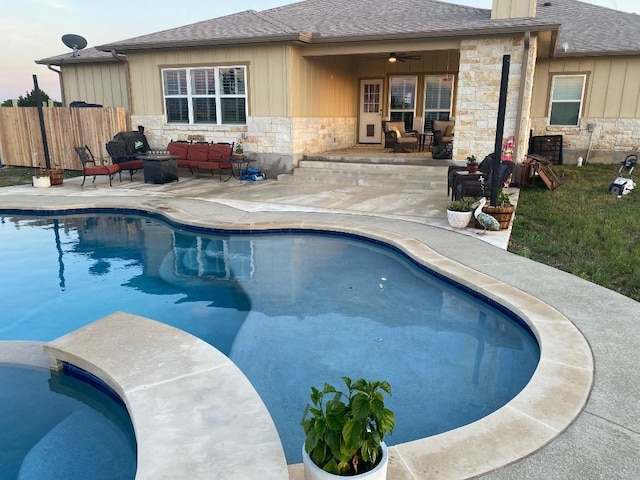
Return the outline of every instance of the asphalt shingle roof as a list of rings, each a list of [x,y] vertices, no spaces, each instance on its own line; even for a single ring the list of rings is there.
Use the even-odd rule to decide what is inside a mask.
[[[223,45],[302,40],[313,44],[356,40],[404,38],[427,38],[464,35],[471,36],[512,31],[559,30],[556,55],[640,54],[640,15],[622,12],[574,0],[537,0],[537,17],[493,21],[490,10],[452,4],[436,0],[306,0],[299,2],[258,12],[251,10],[99,46],[98,50],[115,50],[119,52],[156,48]],[[89,58],[87,53],[83,59],[73,58],[68,54],[37,61],[37,63],[56,64],[51,60],[78,61]]]
[[[70,52],[47,58],[35,61],[36,64],[57,65],[72,63],[78,63],[115,62],[119,61],[113,57],[110,52],[98,50],[94,47],[78,50],[76,58],[73,56],[73,52]]]
[[[564,55],[563,44],[568,43],[567,55],[587,54],[592,55],[636,52],[640,54],[640,15],[615,10],[574,0],[550,0],[551,6],[543,6],[544,1],[538,0],[537,7],[537,19],[555,19],[562,24],[557,46],[558,55]]]

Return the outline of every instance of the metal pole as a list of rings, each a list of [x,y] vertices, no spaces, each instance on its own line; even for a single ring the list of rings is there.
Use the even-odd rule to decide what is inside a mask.
[[[497,122],[494,149],[494,155],[492,171],[490,206],[497,206],[498,193],[504,185],[499,185],[499,176],[502,148],[502,142],[504,131],[504,126],[506,106],[508,81],[510,64],[510,54],[503,55],[502,71],[499,100]]]
[[[33,76],[33,80],[39,119],[40,127],[42,138],[44,153],[46,168],[51,169],[49,152],[44,119],[42,104],[41,99],[40,90],[38,86],[37,77],[34,73]]]

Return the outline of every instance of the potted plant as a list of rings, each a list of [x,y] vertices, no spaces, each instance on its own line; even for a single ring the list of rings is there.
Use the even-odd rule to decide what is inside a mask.
[[[234,157],[236,160],[240,160],[244,159],[244,155],[243,146],[241,141],[238,141],[236,145],[234,153]]]
[[[33,165],[37,165],[37,169],[32,177],[32,185],[37,188],[46,188],[51,186],[51,182],[50,171],[40,165],[36,152],[32,152]]]
[[[395,425],[395,417],[393,412],[384,406],[384,393],[391,395],[391,386],[385,381],[367,381],[361,378],[353,382],[349,377],[341,377],[347,388],[347,394],[340,391],[326,382],[322,390],[311,387],[311,403],[306,406],[301,424],[305,433],[305,442],[302,450],[305,476],[305,480],[333,479],[344,476],[356,479],[385,479],[388,461],[388,454],[386,446],[383,441],[386,434],[392,432]]]
[[[469,155],[466,159],[467,165],[467,169],[469,173],[473,173],[477,172],[478,167],[478,163],[476,157],[473,155]]]
[[[473,213],[472,204],[473,206],[473,200],[465,197],[461,199],[450,203],[447,208],[447,219],[451,227],[456,228],[466,228],[471,220]]]
[[[509,195],[501,188],[498,193],[497,201],[495,206],[485,205],[482,209],[482,211],[494,217],[499,222],[501,230],[507,229],[511,221],[515,208],[510,201]],[[477,221],[476,222],[476,227],[480,227]]]

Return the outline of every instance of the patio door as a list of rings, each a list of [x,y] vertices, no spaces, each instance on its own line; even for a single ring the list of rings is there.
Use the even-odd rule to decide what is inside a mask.
[[[381,103],[383,79],[376,79],[374,80],[361,80],[360,87],[360,105],[358,142],[362,143],[377,144],[381,143],[382,121],[382,109]]]

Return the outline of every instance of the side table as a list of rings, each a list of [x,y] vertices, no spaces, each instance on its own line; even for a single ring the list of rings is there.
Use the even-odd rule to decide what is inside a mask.
[[[242,172],[248,167],[250,163],[255,162],[255,159],[249,159],[245,157],[241,159],[233,158],[229,161],[232,165],[232,173],[234,178],[241,180]]]
[[[431,146],[433,139],[433,133],[419,133],[417,134],[418,142],[418,151],[421,152],[426,151],[424,150],[428,147],[430,151],[431,150]],[[427,138],[429,139],[427,142]]]

